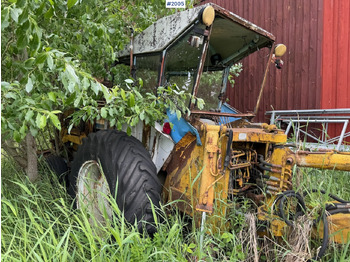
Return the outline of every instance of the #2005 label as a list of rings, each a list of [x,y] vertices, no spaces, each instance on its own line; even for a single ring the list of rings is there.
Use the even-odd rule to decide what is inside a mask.
[[[185,8],[185,0],[166,0],[166,8]]]

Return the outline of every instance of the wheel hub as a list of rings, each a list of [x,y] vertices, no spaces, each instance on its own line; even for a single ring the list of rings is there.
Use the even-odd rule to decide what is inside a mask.
[[[90,216],[89,219],[90,224],[94,224],[94,220],[102,225],[106,225],[106,219],[112,219],[112,209],[108,199],[111,196],[108,183],[104,175],[101,167],[97,161],[91,160],[85,162],[81,167],[78,174],[77,181],[77,197],[76,201],[78,209],[85,209]]]

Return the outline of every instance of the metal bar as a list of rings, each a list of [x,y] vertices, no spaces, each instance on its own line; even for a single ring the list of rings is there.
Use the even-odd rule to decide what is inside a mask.
[[[133,56],[134,40],[134,31],[132,27],[131,30],[130,45],[130,74],[132,77],[133,73],[133,60],[134,54]]]
[[[339,140],[337,145],[336,150],[339,150],[343,140],[346,129],[349,121],[347,121],[349,120],[345,121],[343,127]]]
[[[259,107],[262,95],[266,81],[267,75],[269,71],[271,61],[274,50],[274,46],[272,46],[271,49],[270,53],[266,66],[266,68],[262,84],[261,85],[260,91],[257,102],[255,107],[254,112],[253,114],[256,115]]]
[[[327,143],[331,143],[335,141],[339,141],[340,137],[340,135],[335,137],[334,137],[328,140],[327,139]],[[344,134],[344,138],[350,135],[350,131],[349,133]]]
[[[350,116],[299,116],[301,115],[296,116],[292,116],[288,115],[289,116],[281,117],[276,118],[276,121],[282,121],[286,119],[305,119],[316,119],[320,120],[324,119],[325,120],[332,119],[341,120],[345,120],[350,119]],[[275,112],[272,113],[275,115]]]
[[[290,121],[285,132],[286,136],[288,134],[292,125],[292,121]]]
[[[275,123],[275,116],[276,112],[274,111],[273,110],[271,116],[270,121],[270,125],[276,124]]]
[[[195,110],[191,110],[191,115],[196,114],[212,116],[229,117],[234,117],[239,118],[243,117],[250,118],[254,117],[256,115],[250,114],[244,114],[226,113],[219,112],[205,111]]]
[[[203,246],[204,229],[204,227],[206,219],[206,212],[202,212],[202,216],[201,227],[200,244],[200,248],[204,247]]]
[[[198,88],[199,88],[200,80],[205,62],[210,39],[211,34],[213,25],[212,27],[212,24],[207,30],[209,30],[208,35],[205,39],[203,46],[201,57],[200,59],[196,77],[194,84],[193,91],[192,95],[197,96]],[[192,103],[192,99],[190,105],[190,110],[193,110],[195,106],[195,103]]]
[[[337,136],[326,141],[329,143],[333,143],[331,142],[338,141],[340,139],[340,135],[338,136]],[[346,133],[345,133],[343,138],[350,137],[350,132]]]
[[[318,138],[314,136],[309,134],[305,131],[304,132],[301,128],[300,131],[300,132],[313,139],[322,144],[324,144],[324,142]]]
[[[294,114],[350,114],[350,108],[340,108],[338,109],[316,109],[298,110],[278,110],[268,111],[264,114],[268,115],[272,114],[272,112],[283,115]]]
[[[228,77],[230,72],[230,70],[232,66],[231,64],[230,66],[228,66],[224,69],[223,74],[222,85],[221,89],[220,94],[224,94],[226,93]],[[224,97],[223,95],[219,102],[218,109],[221,109],[223,102]]]
[[[161,65],[160,69],[158,86],[162,86],[164,83],[164,78],[163,74],[164,70],[164,63],[167,50],[166,48],[164,51],[163,49],[161,61]]]
[[[343,123],[347,121],[349,120],[325,120],[313,119],[309,120],[305,119],[294,119],[296,120],[292,119],[288,120],[287,119],[282,122],[290,122],[290,121],[298,123]]]
[[[325,129],[325,124],[326,124],[328,123],[323,123],[322,126],[322,134],[321,139],[324,143],[325,141],[326,136]]]

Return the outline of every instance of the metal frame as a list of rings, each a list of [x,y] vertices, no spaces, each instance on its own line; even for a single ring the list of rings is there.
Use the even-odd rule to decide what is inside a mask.
[[[298,141],[298,139],[301,132],[317,142],[315,143],[307,143],[307,145],[311,147],[328,148],[333,146],[331,145],[337,142],[335,149],[338,150],[342,149],[342,150],[346,149],[342,144],[345,137],[350,137],[350,132],[346,132],[346,130],[350,121],[350,108],[344,108],[340,109],[336,109],[294,110],[278,110],[268,111],[264,114],[271,115],[270,124],[275,124],[278,122],[283,122],[288,123],[285,134],[289,133],[292,126],[294,126],[294,132]],[[306,131],[302,130],[301,123],[318,123],[322,125],[322,135],[320,139],[310,134]],[[339,136],[329,139],[327,138],[328,128],[328,123],[342,124],[342,130]],[[342,116],[336,115],[338,114],[342,114]]]

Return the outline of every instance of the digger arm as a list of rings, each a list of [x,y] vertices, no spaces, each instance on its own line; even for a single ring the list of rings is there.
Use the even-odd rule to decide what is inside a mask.
[[[294,155],[296,165],[302,167],[309,167],[323,169],[330,169],[346,171],[350,171],[350,152],[341,152],[335,151],[319,152],[297,151]]]
[[[286,147],[276,147],[271,156],[267,161],[268,162],[261,161],[261,167],[270,169],[269,176],[269,181],[267,181],[268,196],[264,205],[260,207],[259,218],[261,220],[266,220],[271,222],[271,230],[274,236],[283,236],[283,229],[286,225],[283,221],[275,218],[278,216],[273,216],[273,219],[267,217],[265,212],[270,209],[278,199],[281,199],[281,196],[285,194],[294,197],[298,195],[296,192],[290,193],[292,190],[290,182],[292,177],[292,167],[295,165],[301,167],[347,171],[350,171],[350,152],[328,151],[308,152],[310,151],[298,151],[294,152]],[[330,217],[325,216],[324,221],[329,221],[329,233],[334,241],[338,243],[344,243],[350,239],[350,214],[348,210],[342,209],[342,213],[338,210],[332,210],[332,216]],[[337,205],[343,205],[348,209],[349,202],[344,202]]]

